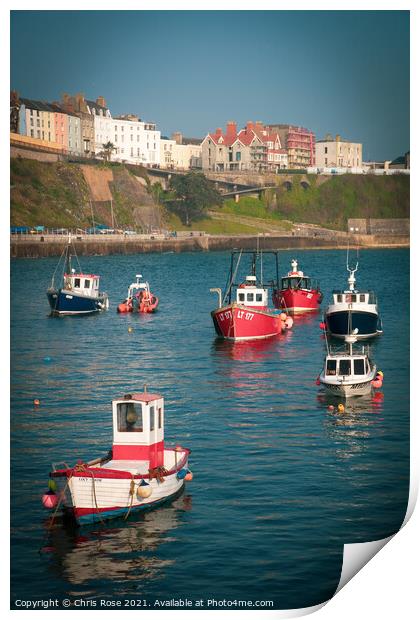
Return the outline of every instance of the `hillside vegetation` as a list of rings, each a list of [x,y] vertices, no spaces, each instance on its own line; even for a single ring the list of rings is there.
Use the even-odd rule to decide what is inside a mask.
[[[409,218],[410,180],[408,176],[345,175],[321,179],[315,175],[293,175],[291,181],[284,182],[284,176],[278,175],[278,187],[266,191],[261,198],[243,197],[237,202],[228,199],[219,207],[212,207],[209,212],[187,226],[173,213],[168,213],[159,203],[158,183],[148,177],[146,169],[118,164],[93,163],[95,174],[88,175],[88,181],[81,165],[74,163],[45,163],[23,158],[12,158],[11,163],[11,226],[34,226],[84,228],[92,226],[92,221],[114,227],[146,230],[152,226],[178,230],[198,229],[215,234],[254,233],[260,231],[290,229],[293,222],[305,222],[340,230],[347,229],[347,218]],[[106,185],[102,194],[96,194],[92,178],[97,183]],[[94,200],[98,195],[109,196],[112,200]]]

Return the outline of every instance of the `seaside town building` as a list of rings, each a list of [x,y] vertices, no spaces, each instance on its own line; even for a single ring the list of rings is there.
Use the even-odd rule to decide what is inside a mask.
[[[278,134],[284,148],[286,148],[288,157],[288,167],[291,169],[302,169],[315,165],[315,134],[311,131],[302,127],[285,124],[269,124],[267,128]]]
[[[95,121],[95,154],[100,154],[108,142],[113,143],[114,149],[111,155],[111,160],[143,165],[156,166],[160,165],[160,131],[156,130],[156,124],[141,121],[136,115],[130,114],[115,117],[101,112],[100,108],[96,110],[93,106]]]
[[[193,138],[184,138],[180,132],[173,132],[171,139],[163,136],[160,141],[160,168],[186,170],[201,168],[201,140]]]
[[[287,166],[287,153],[281,147],[281,139],[275,132],[271,131],[260,122],[254,123],[248,122],[245,128],[238,133],[236,123],[230,120],[226,127],[225,135],[220,127],[213,133],[209,133],[202,142],[202,166],[204,170],[221,171],[256,171],[277,170]]]
[[[316,148],[315,165],[319,168],[362,168],[362,143],[355,143],[342,139],[340,135],[336,135],[335,140],[329,133],[325,138],[316,142]]]
[[[69,114],[74,114],[80,118],[81,130],[81,135],[82,153],[86,156],[93,156],[95,153],[95,146],[94,117],[88,104],[98,105],[104,109],[105,107],[103,98],[99,97],[96,103],[86,101],[84,95],[80,93],[72,97],[65,93],[62,98],[61,106],[64,111]]]

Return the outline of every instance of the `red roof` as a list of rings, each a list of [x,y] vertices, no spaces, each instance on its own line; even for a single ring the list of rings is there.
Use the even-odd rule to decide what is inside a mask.
[[[123,399],[128,400],[133,400],[148,403],[162,398],[163,397],[159,394],[153,393],[143,392],[141,393],[133,393],[124,395]]]

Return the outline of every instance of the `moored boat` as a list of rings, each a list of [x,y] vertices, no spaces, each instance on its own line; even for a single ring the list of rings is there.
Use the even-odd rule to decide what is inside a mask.
[[[297,259],[291,260],[291,269],[284,278],[282,276],[280,288],[275,288],[273,292],[273,302],[275,307],[283,310],[292,314],[301,314],[319,311],[323,296],[318,281],[309,277],[299,270]]]
[[[356,281],[355,274],[358,268],[357,262],[356,266],[351,269],[347,263],[347,269],[349,273],[348,282],[348,289],[344,290],[334,290],[332,303],[327,307],[324,317],[324,321],[328,334],[336,338],[345,339],[349,332],[350,315],[353,329],[357,329],[357,340],[372,338],[382,334],[382,322],[380,317],[376,295],[372,290],[357,290],[355,287]]]
[[[268,308],[268,285],[264,284],[262,278],[258,283],[256,273],[256,266],[257,252],[247,252],[253,256],[252,265],[252,273],[245,278],[240,284],[234,283],[242,252],[232,252],[230,277],[228,286],[222,300],[221,288],[209,289],[219,295],[219,307],[211,312],[214,325],[217,334],[226,339],[236,341],[262,339],[276,336],[292,326],[294,320],[279,310]],[[233,267],[233,259],[236,254],[239,254],[235,271]],[[235,298],[232,302],[232,293],[236,288]]]
[[[132,512],[152,509],[176,497],[183,487],[185,482],[192,479],[192,474],[188,468],[189,449],[178,446],[174,448],[166,448],[164,442],[164,400],[161,395],[147,392],[146,387],[143,393],[127,394],[112,402],[113,432],[113,446],[109,454],[86,463],[77,462],[75,466],[59,468],[53,464],[50,474],[50,492],[43,497],[44,506],[57,509],[61,504],[65,512],[70,513],[78,523],[93,523],[120,516],[127,517]]]
[[[151,313],[156,311],[159,301],[158,297],[151,293],[149,283],[145,281],[141,282],[142,274],[136,274],[136,281],[129,286],[126,299],[118,305],[117,312],[122,313],[136,312],[143,313]]]
[[[109,304],[108,294],[99,291],[100,276],[92,274],[86,274],[82,272],[70,235],[68,241],[64,249],[52,278],[51,285],[47,291],[47,295],[51,310],[51,316],[93,314],[108,309]],[[60,288],[55,286],[55,273],[64,260],[63,277],[63,284]],[[71,261],[72,257],[76,258],[78,264],[79,272],[72,268]]]
[[[364,345],[360,351],[353,351],[353,345],[357,340],[357,328],[354,333],[348,334],[345,338],[345,342],[347,346],[347,350],[334,352],[328,347],[323,368],[316,382],[323,386],[327,393],[344,398],[348,398],[358,396],[366,396],[372,394],[374,389],[379,389],[382,385],[383,372],[377,373],[377,369],[375,363],[370,359],[367,348]]]

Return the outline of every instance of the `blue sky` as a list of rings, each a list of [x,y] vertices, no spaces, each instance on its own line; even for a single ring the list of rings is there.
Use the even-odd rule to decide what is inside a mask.
[[[138,114],[144,120],[155,121],[165,136],[179,129],[185,136],[200,137],[233,119],[242,127],[248,120],[260,120],[266,123],[291,123],[311,128],[320,139],[328,133],[364,143],[364,159],[392,159],[409,150],[409,11],[13,11],[11,17],[11,87],[24,97],[57,101],[63,92],[83,92],[87,98],[105,97],[113,115],[130,112]]]

